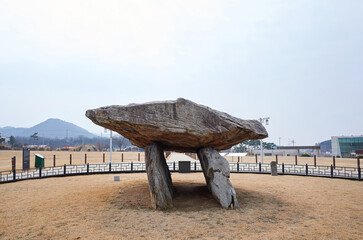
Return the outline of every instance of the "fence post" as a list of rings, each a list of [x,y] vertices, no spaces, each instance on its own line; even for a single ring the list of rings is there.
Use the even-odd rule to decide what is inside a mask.
[[[278,164],[278,155],[274,156],[276,157],[276,164]]]
[[[314,155],[314,167],[316,167],[316,155]]]
[[[175,160],[173,163],[173,171],[175,171]]]
[[[105,163],[105,153],[103,153],[103,163]]]
[[[16,170],[16,158],[15,155],[12,159],[12,171]]]
[[[361,174],[360,161],[360,157],[357,157],[357,164],[358,176],[358,180],[361,180]]]
[[[56,155],[53,155],[53,167],[57,166],[56,165]]]
[[[331,164],[331,178],[333,178],[333,166]]]
[[[16,158],[15,155],[12,159],[12,165],[13,179],[14,183],[16,180]]]
[[[133,172],[133,162],[131,162],[131,172]]]
[[[336,168],[335,157],[334,155],[333,157],[333,164],[334,170]]]
[[[285,170],[284,172],[284,163],[282,163],[282,172],[284,175]]]
[[[41,178],[42,174],[42,167],[40,165],[39,170],[39,178]]]
[[[308,174],[308,164],[306,164],[306,177]]]
[[[237,162],[237,172],[239,172],[239,162]]]
[[[255,159],[256,165],[258,163],[257,156],[257,154],[255,154]]]
[[[360,166],[360,157],[357,157],[357,167],[359,170]]]
[[[261,163],[259,163],[259,170],[260,174],[262,169],[261,168]]]
[[[122,163],[124,161],[124,157],[122,152],[121,154],[121,161]]]
[[[66,164],[64,164],[64,175],[66,175]]]
[[[295,155],[295,165],[297,165],[297,155]]]
[[[361,180],[361,170],[359,166],[358,171],[358,180]]]
[[[72,154],[70,154],[70,165],[72,165]]]
[[[85,164],[87,164],[87,154],[85,154]]]
[[[111,164],[113,163],[109,162],[109,171],[111,174]]]
[[[238,155],[238,164],[240,161],[240,157]]]
[[[140,153],[138,153],[138,161],[140,161]]]
[[[89,163],[87,163],[87,174],[89,174]]]

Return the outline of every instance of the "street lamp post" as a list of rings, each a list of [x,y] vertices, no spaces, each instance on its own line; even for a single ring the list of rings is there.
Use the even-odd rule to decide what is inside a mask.
[[[109,163],[112,163],[112,132],[110,129],[110,158]],[[104,132],[107,133],[107,129],[105,128],[104,127]]]
[[[269,125],[269,120],[270,118],[268,117],[264,117],[266,118],[260,118],[259,120],[261,124]],[[261,154],[261,164],[263,164],[263,142],[261,138],[260,142]]]
[[[112,163],[112,132],[110,129],[110,159],[109,163]]]

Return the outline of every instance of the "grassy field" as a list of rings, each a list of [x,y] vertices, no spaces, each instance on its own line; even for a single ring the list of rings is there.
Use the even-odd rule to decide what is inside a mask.
[[[119,174],[120,182],[113,182],[114,174],[42,179],[0,185],[0,239],[203,239],[361,239],[363,218],[363,182],[349,180],[291,176],[277,176],[250,174],[231,174],[231,181],[236,191],[241,210],[227,210],[221,209],[206,188],[203,173],[182,174],[172,173],[175,190],[173,199],[174,207],[164,212],[151,209],[146,173],[137,174]]]
[[[105,156],[105,161],[108,162],[110,152],[95,152],[51,151],[30,151],[30,167],[34,169],[35,155],[37,152],[45,157],[45,167],[53,166],[54,162],[54,154],[56,157],[56,166],[60,166],[65,164],[70,165],[70,155],[72,155],[72,165],[84,164],[86,156],[87,154],[87,163],[99,163],[103,162],[103,153]],[[16,169],[22,169],[22,151],[2,150],[0,153],[0,171],[4,171],[11,170],[11,158],[15,156],[16,158]],[[112,152],[112,158],[113,162],[121,162],[123,158],[123,162],[140,161],[144,162],[144,152]],[[348,158],[336,158],[336,166],[355,167],[357,166],[357,160]],[[298,157],[298,165],[314,165],[314,157]],[[295,156],[285,157],[278,156],[278,163],[295,164]],[[332,158],[327,158],[317,157],[317,165],[330,166],[333,162]],[[240,157],[240,162],[255,163],[255,157],[252,156]],[[264,156],[264,163],[269,163],[276,160],[275,156]],[[238,162],[238,157],[226,157],[227,160],[231,162]],[[256,159],[260,162],[260,156]]]

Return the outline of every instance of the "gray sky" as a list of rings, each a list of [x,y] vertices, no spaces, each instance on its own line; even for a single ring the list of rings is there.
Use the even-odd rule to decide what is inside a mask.
[[[240,1],[76,1],[34,1],[0,0],[0,105],[1,109],[0,126],[30,127],[49,118],[59,118],[76,124],[100,135],[102,130],[83,115],[87,109],[108,105],[121,105],[159,100],[169,100],[182,97],[244,119],[254,119],[270,116],[270,125],[266,127],[270,136],[267,140],[277,144],[288,145],[288,140],[295,140],[295,145],[311,145],[337,135],[363,135],[363,110],[362,106],[363,82],[363,0],[336,1],[332,0]]]

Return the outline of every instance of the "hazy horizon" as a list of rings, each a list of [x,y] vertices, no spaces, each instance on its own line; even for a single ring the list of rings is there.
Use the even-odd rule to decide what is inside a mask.
[[[257,119],[261,117],[270,117],[270,125],[266,126],[269,136],[265,141],[283,145],[289,145],[293,139],[296,145],[311,145],[329,139],[333,136],[363,134],[362,120],[363,58],[363,1],[312,0],[298,1],[97,1],[14,1],[0,1],[0,67],[1,111],[0,126],[31,127],[50,118],[57,118],[77,125],[99,135],[104,130],[90,121],[85,115],[86,110],[109,105],[123,105],[153,101],[174,100],[181,97],[243,119]]]

